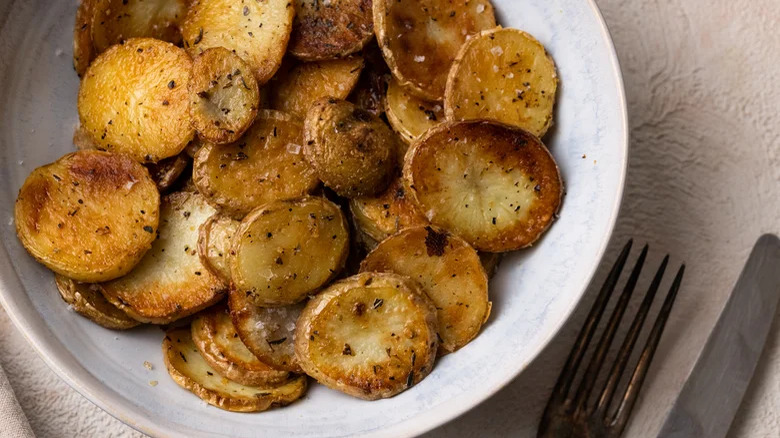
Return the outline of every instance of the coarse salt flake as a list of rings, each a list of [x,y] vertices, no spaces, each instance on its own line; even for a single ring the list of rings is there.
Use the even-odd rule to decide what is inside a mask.
[[[481,13],[484,12],[485,8],[485,5],[483,4],[479,4],[478,6],[477,4],[476,11],[477,13]]]
[[[288,153],[296,155],[300,153],[301,149],[300,145],[293,143],[289,143],[286,148]]]
[[[501,56],[499,55],[503,54],[503,50],[500,46],[496,46],[490,49],[491,53],[497,56]]]
[[[424,62],[426,58],[425,57],[424,55],[419,55],[414,57],[414,61],[419,63]]]

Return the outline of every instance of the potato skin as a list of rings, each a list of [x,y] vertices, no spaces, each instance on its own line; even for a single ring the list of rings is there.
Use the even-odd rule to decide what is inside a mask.
[[[338,99],[346,99],[357,82],[364,64],[363,59],[358,56],[344,59],[316,62],[302,63],[294,66],[273,82],[269,88],[271,107],[275,109],[289,113],[303,120],[308,110],[314,102],[325,97],[332,97]]]
[[[306,61],[315,61],[332,59],[347,56],[360,50],[374,35],[372,11],[372,0],[331,0],[329,4],[324,5],[318,0],[295,0],[296,15],[288,50],[293,56]]]
[[[288,43],[295,11],[291,0],[240,1],[230,0],[193,0],[181,29],[184,40],[184,47],[192,57],[212,47],[223,47],[234,52],[250,65],[258,84],[262,85],[272,78],[279,67]]]
[[[84,150],[68,154],[51,164],[37,168],[28,176],[20,190],[15,206],[14,215],[17,234],[25,249],[38,261],[57,273],[81,282],[99,282],[119,277],[130,271],[150,248],[154,240],[159,218],[159,194],[147,170],[128,156],[92,150]]]
[[[441,0],[373,0],[373,15],[377,38],[387,63],[401,86],[421,98],[431,101],[441,101],[444,95],[447,77],[451,65],[461,46],[469,36],[496,26],[493,8],[489,0],[450,0],[446,2]]]
[[[305,394],[308,384],[307,376],[294,377],[281,385],[258,387],[251,387],[232,382],[218,375],[214,369],[209,366],[201,356],[192,339],[189,328],[178,328],[167,331],[162,344],[163,359],[170,376],[178,385],[194,394],[211,405],[231,412],[260,412],[275,407],[288,405]]]
[[[436,356],[437,343],[436,309],[428,298],[409,280],[394,274],[374,273],[363,273],[335,283],[308,302],[297,324],[295,345],[296,353],[305,372],[326,386],[365,400],[374,400],[391,397],[407,389],[425,378],[431,372]]]
[[[530,133],[519,128],[486,119],[445,123],[433,128],[410,148],[404,168],[404,181],[417,208],[434,224],[460,236],[481,252],[506,252],[530,246],[550,227],[562,203],[563,183],[555,160],[541,141]]]
[[[210,218],[200,226],[198,242],[198,253],[202,263],[208,270],[221,279],[228,285],[231,280],[230,269],[227,261],[232,243],[232,238],[241,223],[227,216],[216,214]]]
[[[444,106],[448,120],[490,119],[522,128],[541,138],[553,124],[553,113],[558,83],[558,78],[554,62],[541,43],[528,33],[515,29],[498,28],[482,32],[465,43],[458,54],[449,73],[445,95]]]
[[[121,45],[116,45],[104,52],[93,61],[82,80],[78,98],[78,108],[81,125],[89,134],[99,149],[128,154],[140,162],[154,162],[176,155],[182,151],[193,137],[194,131],[190,124],[187,87],[190,76],[192,62],[183,50],[171,44],[149,38],[134,38]]]
[[[324,198],[307,197],[293,200],[271,202],[258,208],[245,217],[233,238],[233,244],[228,261],[231,270],[232,290],[243,291],[258,305],[268,307],[283,306],[298,303],[334,278],[343,267],[348,254],[349,234],[346,219],[338,206]]]
[[[197,153],[194,161],[193,180],[199,190],[216,209],[239,220],[255,208],[272,201],[296,198],[311,193],[319,183],[313,168],[302,155],[302,128],[299,121],[290,115],[278,111],[262,110],[251,128],[239,141],[226,145],[205,144]]]
[[[264,386],[282,384],[288,379],[288,372],[272,368],[259,360],[247,349],[239,338],[234,327],[227,309],[223,306],[216,306],[198,315],[192,322],[191,327],[192,338],[204,360],[222,376],[239,384],[250,386]]]
[[[403,229],[420,225],[425,225],[430,222],[418,211],[413,201],[406,194],[407,190],[403,183],[403,178],[396,178],[385,191],[376,197],[363,197],[350,200],[350,210],[356,226],[371,239],[376,243],[381,241]]]
[[[95,7],[99,0],[81,0],[76,13],[73,36],[73,62],[74,68],[80,79],[83,76],[95,55],[95,50],[92,39],[92,20],[94,15]]]
[[[430,225],[405,229],[383,241],[361,262],[361,272],[389,272],[408,277],[418,283],[424,292],[435,304],[437,311],[440,355],[451,353],[461,348],[475,338],[489,315],[491,306],[488,296],[488,278],[477,252],[464,240],[442,229]]]
[[[382,120],[368,112],[356,107],[351,103],[330,98],[318,100],[310,109],[304,123],[304,154],[324,184],[341,196],[349,198],[361,196],[371,196],[382,192],[388,185],[396,169],[399,146],[397,137]]]
[[[227,286],[201,263],[197,249],[199,226],[216,212],[197,192],[176,192],[164,197],[161,203],[160,222],[157,239],[141,261],[131,272],[120,278],[102,284],[102,292],[109,301],[135,319],[143,322],[155,324],[167,324],[205,309],[222,299],[227,291]]]
[[[55,283],[62,299],[71,306],[74,311],[103,327],[114,330],[125,330],[138,326],[140,323],[129,316],[106,300],[100,291],[101,286],[97,284],[81,283],[60,275],[55,274]]]
[[[156,163],[147,164],[147,167],[160,192],[165,193],[169,192],[178,181],[190,164],[190,160],[186,153],[180,153],[180,154],[160,161]]]
[[[239,57],[225,48],[215,47],[205,51],[196,57],[193,63],[192,77],[189,83],[190,111],[193,125],[202,140],[213,143],[222,144],[237,141],[251,125],[258,113],[260,95],[258,85],[248,65]]]

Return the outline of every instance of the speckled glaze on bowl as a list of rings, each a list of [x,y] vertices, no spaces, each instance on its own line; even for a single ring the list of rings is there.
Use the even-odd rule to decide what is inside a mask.
[[[70,311],[56,293],[52,275],[28,256],[15,237],[12,210],[17,192],[29,171],[72,150],[71,137],[77,121],[76,104],[78,80],[71,66],[71,32],[76,0],[7,0],[0,4],[0,73],[2,112],[0,119],[0,201],[2,248],[0,255],[0,300],[10,317],[53,370],[83,395],[127,424],[152,436],[200,437],[264,435],[278,437],[400,437],[418,435],[457,416],[492,395],[525,368],[557,332],[578,303],[606,248],[620,205],[626,169],[628,145],[625,101],[619,66],[608,32],[593,0],[493,0],[502,25],[524,29],[537,37],[554,56],[562,82],[556,116],[556,125],[546,140],[560,166],[568,190],[559,220],[535,247],[506,258],[491,285],[492,315],[479,337],[465,348],[440,360],[431,375],[412,389],[386,401],[364,402],[314,384],[307,396],[292,406],[259,414],[233,414],[209,406],[178,386],[167,376],[161,355],[162,332],[154,326],[121,333],[105,330]],[[143,367],[144,360],[156,365],[152,371]],[[160,381],[154,388],[149,381]]]

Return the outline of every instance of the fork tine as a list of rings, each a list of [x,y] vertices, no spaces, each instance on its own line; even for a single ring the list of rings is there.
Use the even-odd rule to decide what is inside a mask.
[[[546,412],[551,406],[560,404],[566,397],[570,389],[582,358],[591,340],[608,301],[614,289],[622,271],[634,240],[629,240],[622,250],[603,285],[593,305],[561,372],[551,395]]]
[[[605,359],[637,283],[648,252],[648,245],[645,245],[640,255],[637,260],[606,326],[580,384],[573,402],[578,409],[584,407],[587,403]]]
[[[632,352],[652,303],[659,287],[668,264],[669,256],[667,255],[663,260],[658,269],[644,298],[640,307],[627,333],[619,351],[616,359],[605,383],[596,406],[596,411],[606,412]]]
[[[611,422],[611,426],[616,436],[622,434],[635,403],[661,337],[681,284],[685,269],[684,263],[679,269],[672,284],[654,324],[644,349],[642,353],[620,404]]]

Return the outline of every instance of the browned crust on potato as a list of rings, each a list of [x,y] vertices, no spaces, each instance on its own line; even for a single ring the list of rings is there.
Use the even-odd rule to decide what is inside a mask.
[[[97,0],[92,26],[92,39],[97,53],[102,52],[112,45],[121,43],[131,38],[140,37],[148,37],[176,44],[181,43],[182,39],[178,24],[183,20],[187,10],[187,0]],[[155,7],[150,7],[150,3],[154,3]],[[145,13],[151,13],[151,15],[141,15]]]
[[[149,38],[133,38],[121,45],[112,46],[93,61],[81,82],[78,99],[78,108],[81,125],[89,134],[99,149],[129,154],[139,162],[155,162],[180,153],[193,138],[194,130],[191,126],[187,88],[192,62],[185,52],[172,44]]]
[[[100,291],[101,286],[97,284],[81,283],[60,275],[55,274],[55,283],[62,299],[76,312],[99,325],[109,329],[118,330],[124,330],[139,326],[139,322],[133,319],[106,300]]]
[[[373,0],[373,15],[377,38],[385,58],[395,77],[404,88],[424,99],[431,101],[438,101],[443,99],[448,72],[455,57],[468,36],[496,26],[493,8],[489,0],[453,0],[445,3],[440,0]]]
[[[312,192],[319,183],[314,171],[304,157],[301,145],[303,141],[300,121],[286,113],[261,109],[254,124],[239,141],[226,145],[205,144],[198,152],[194,160],[193,181],[210,203],[224,213],[239,220],[255,208],[272,201],[297,198]]]
[[[57,273],[79,281],[90,282],[109,280],[123,275],[131,270],[152,245],[159,218],[159,195],[147,170],[128,156],[90,150],[69,153],[51,164],[37,168],[28,176],[20,190],[15,205],[14,216],[17,234],[24,247],[38,261]]]
[[[413,202],[406,194],[406,190],[401,177],[395,179],[385,191],[376,197],[369,198],[363,197],[350,200],[350,210],[356,226],[371,239],[375,244],[403,229],[415,226],[428,224],[428,220],[417,210]]]
[[[380,193],[387,188],[396,169],[398,152],[401,147],[396,136],[380,118],[347,102],[326,97],[316,102],[308,112],[304,124],[304,154],[324,184],[343,197],[371,196]]]
[[[257,82],[248,65],[239,57],[225,48],[216,47],[204,51],[194,59],[191,79],[189,83],[190,109],[193,124],[201,139],[208,142],[222,144],[237,141],[251,125],[258,113],[260,95]]]
[[[446,123],[432,129],[409,150],[404,169],[404,181],[410,189],[409,193],[420,211],[433,223],[460,236],[481,252],[506,252],[530,246],[548,229],[556,217],[562,201],[563,183],[555,160],[541,141],[530,133],[519,128],[487,120],[472,120]],[[451,193],[457,189],[464,190],[478,199],[491,198],[491,202],[474,206],[463,193]],[[486,174],[509,184],[480,189],[480,184],[485,184]],[[464,173],[449,177],[442,176],[457,170]],[[532,192],[532,201],[525,205],[522,201]],[[471,224],[461,219],[467,216],[472,217]],[[511,172],[512,183],[506,182]]]
[[[241,385],[240,390],[247,393],[238,396],[225,390],[211,389],[182,368],[188,365],[187,356],[196,361],[203,361],[203,373],[217,373],[205,363],[193,342],[189,328],[178,328],[167,332],[162,344],[163,359],[170,376],[178,385],[194,394],[211,405],[226,410],[234,412],[260,412],[274,407],[285,406],[300,398],[305,392],[308,385],[307,377],[303,376],[293,378],[284,385],[272,388],[248,387]],[[227,384],[239,385],[227,380]]]
[[[185,48],[192,57],[209,48],[223,47],[234,52],[250,65],[258,83],[262,85],[272,78],[278,69],[285,54],[291,31],[295,10],[291,0],[240,1],[228,0],[194,0],[182,25],[182,32]]]
[[[436,331],[436,310],[432,302],[409,280],[394,274],[380,273],[362,273],[334,284],[308,302],[297,323],[295,348],[302,367],[309,375],[328,387],[365,400],[373,400],[392,397],[419,382],[432,371],[438,345]],[[372,330],[388,346],[386,351],[373,351],[375,344]],[[353,348],[349,341],[360,341],[360,336],[372,336],[364,351],[356,342]],[[372,356],[381,357],[381,362],[372,360]],[[399,319],[405,316],[406,320],[399,326]],[[398,312],[415,312],[401,316]],[[328,331],[337,327],[339,332]],[[395,331],[386,334],[385,329]],[[354,333],[345,334],[347,330]]]
[[[361,263],[361,272],[389,272],[408,277],[417,282],[436,306],[438,319],[439,355],[447,354],[460,349],[476,337],[489,314],[491,305],[488,299],[488,279],[477,253],[467,242],[443,229],[428,225],[406,229],[382,241]]]
[[[290,329],[289,325],[290,319],[297,320],[305,304],[301,303],[296,305],[274,308],[258,307],[244,292],[234,290],[229,293],[228,303],[234,326],[241,340],[250,351],[261,361],[274,368],[296,373],[303,373],[294,350],[294,340],[295,328]],[[258,329],[258,323],[263,324]]]
[[[166,324],[195,313],[209,307],[222,299],[227,291],[227,285],[203,266],[197,253],[198,227],[215,213],[198,192],[176,192],[164,197],[161,203],[160,227],[157,231],[158,237],[150,250],[133,271],[121,278],[102,284],[104,296],[113,304],[135,319],[144,322],[156,324]]]
[[[326,60],[347,56],[360,50],[374,35],[372,11],[372,0],[331,0],[328,4],[324,4],[322,0],[295,0],[296,15],[288,49],[290,53],[300,59],[308,61]]]
[[[229,312],[225,306],[216,306],[200,314],[193,321],[191,327],[193,340],[204,360],[222,376],[237,383],[249,386],[264,386],[275,385],[285,382],[288,378],[289,372],[275,369],[260,361],[247,349],[239,338],[231,320]]]
[[[390,71],[375,40],[373,40],[365,46],[361,53],[365,61],[365,67],[362,72],[358,82],[348,100],[357,106],[377,116],[384,114],[385,108],[385,98],[388,86],[388,82],[391,76]]]
[[[444,102],[444,109],[448,120],[490,119],[522,128],[541,138],[553,124],[553,114],[558,84],[558,79],[555,63],[542,44],[529,34],[517,29],[498,28],[484,31],[467,41],[461,48],[449,73]]]
[[[92,19],[94,15],[95,7],[99,0],[81,0],[76,13],[73,36],[73,65],[79,78],[83,76],[95,55],[95,51],[92,39]]]

